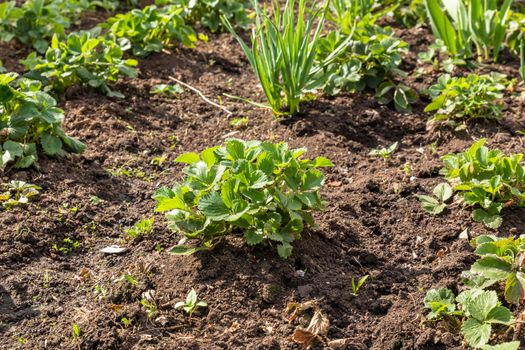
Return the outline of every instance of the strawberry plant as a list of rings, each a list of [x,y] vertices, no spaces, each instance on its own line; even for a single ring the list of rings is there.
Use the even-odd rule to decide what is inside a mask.
[[[7,41],[14,39],[25,45],[35,48],[39,52],[45,52],[48,46],[48,39],[54,35],[63,36],[66,30],[71,24],[70,19],[64,14],[62,9],[57,1],[35,0],[28,0],[20,7],[15,7],[15,1],[6,2],[0,5],[0,25],[1,31],[0,38]]]
[[[152,6],[148,6],[143,9],[135,9],[124,14],[119,14],[107,20],[108,21],[100,26],[106,28],[108,36],[112,38],[124,38],[130,41],[132,46],[134,55],[141,56],[145,56],[155,52],[159,52],[165,47],[175,40],[180,42],[184,45],[192,48],[197,40],[197,36],[192,28],[186,24],[182,14],[183,10],[174,6],[170,6],[159,8]]]
[[[498,325],[510,327],[515,321],[509,309],[501,305],[497,295],[496,291],[487,291],[479,289],[470,289],[466,290],[455,297],[452,291],[443,287],[442,289],[428,291],[424,299],[425,306],[431,310],[427,317],[431,321],[442,320],[454,328],[460,327],[461,332],[469,346],[477,349],[488,350],[493,349],[518,350],[520,342],[512,342],[499,344],[495,346],[487,344],[493,331],[493,327]],[[460,305],[459,309],[456,304]]]
[[[514,206],[525,206],[525,167],[522,163],[523,154],[515,154],[507,156],[500,150],[490,150],[484,146],[486,139],[481,139],[473,144],[467,151],[456,154],[450,154],[443,157],[444,167],[441,172],[453,186],[454,190],[458,192],[465,205],[476,207],[471,216],[475,221],[480,222],[493,229],[498,228],[502,222],[501,212],[504,208]]]
[[[428,93],[432,97],[432,101],[425,109],[426,112],[436,112],[430,121],[447,121],[449,125],[457,126],[458,122],[463,122],[478,118],[491,119],[500,119],[502,107],[501,99],[508,83],[503,75],[498,74],[484,75],[469,74],[467,77],[456,77],[452,78],[447,73],[438,78],[438,83],[428,89]]]
[[[137,73],[135,68],[137,61],[133,59],[123,59],[124,52],[129,43],[125,40],[114,41],[94,36],[87,32],[70,34],[66,40],[59,40],[58,36],[53,37],[51,44],[44,57],[39,57],[33,51],[23,62],[27,70],[30,71],[29,75],[51,85],[54,91],[63,92],[70,86],[80,83],[96,88],[113,97],[124,97],[120,93],[112,91],[108,84],[116,82],[119,76],[136,77]]]
[[[235,28],[246,29],[251,21],[251,17],[249,12],[252,7],[251,0],[202,0],[198,1],[194,0],[157,0],[156,4],[166,4],[175,5],[184,10],[184,17],[189,23],[194,24],[198,23],[212,32],[224,31],[226,28],[220,19],[221,16],[227,19]]]
[[[56,101],[49,95],[41,90],[41,82],[31,81],[27,79],[18,79],[15,73],[0,74],[0,167],[3,168],[12,161],[17,168],[26,168],[36,164],[38,159],[37,148],[42,148],[43,152],[50,156],[63,156],[66,152],[81,153],[85,147],[82,143],[66,135],[61,127],[64,116],[63,111],[56,107]]]
[[[525,239],[521,238],[500,238],[493,236],[484,235],[473,239],[472,243],[475,248],[475,253],[480,257],[471,267],[469,278],[478,288],[486,288],[498,283],[504,282],[504,295],[507,302],[515,304],[519,304],[525,297],[525,270],[521,263],[525,255]]]
[[[256,23],[251,36],[251,47],[236,33],[228,20],[223,17],[224,23],[240,44],[249,62],[257,76],[268,101],[268,105],[256,104],[261,107],[270,108],[275,115],[292,114],[299,112],[301,101],[307,93],[322,87],[328,75],[324,70],[343,52],[348,40],[343,41],[333,48],[327,56],[320,60],[315,60],[324,26],[328,3],[321,10],[308,9],[305,0],[299,0],[297,7],[295,0],[287,0],[283,12],[277,0],[274,3],[274,12],[271,16],[266,9],[260,9],[254,0],[254,6],[256,10]],[[308,12],[313,13],[307,18]]]
[[[189,165],[182,172],[186,175],[183,182],[175,184],[172,188],[160,188],[153,197],[157,201],[156,212],[165,212],[170,228],[184,235],[187,240],[194,240],[198,242],[196,248],[178,244],[170,252],[177,254],[191,254],[198,251],[212,248],[227,235],[242,234],[249,245],[255,245],[264,242],[277,244],[277,251],[281,257],[286,258],[292,254],[292,242],[299,238],[306,224],[315,226],[311,212],[323,209],[319,191],[324,183],[324,175],[316,168],[333,166],[328,159],[321,157],[311,160],[299,158],[305,153],[305,149],[290,150],[285,143],[272,143],[231,139],[222,147],[215,147],[204,150],[200,155],[196,153],[187,153],[178,157],[177,161]]]
[[[408,52],[408,44],[394,36],[391,27],[383,28],[373,24],[360,23],[356,28],[343,54],[338,57],[326,70],[328,75],[324,88],[325,92],[331,95],[344,91],[362,91],[368,88],[376,90],[376,98],[383,104],[393,102],[397,110],[402,112],[411,111],[411,104],[417,100],[417,94],[411,89],[402,83],[395,83],[396,79],[406,77],[406,73],[399,68],[402,61],[402,55]],[[329,56],[333,50],[349,37],[341,30],[337,30],[322,38],[318,52],[318,60]]]

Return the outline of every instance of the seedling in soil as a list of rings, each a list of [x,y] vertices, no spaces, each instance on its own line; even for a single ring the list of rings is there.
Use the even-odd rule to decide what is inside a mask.
[[[155,303],[153,302],[148,301],[148,300],[143,298],[142,300],[141,298],[140,305],[142,306],[146,309],[147,317],[150,321],[157,313],[157,307]]]
[[[151,159],[150,164],[158,167],[162,167],[168,158],[168,155],[164,153],[159,157],[155,157]]]
[[[91,204],[96,206],[97,205],[101,203],[102,201],[102,199],[97,196],[91,196],[89,201],[90,201]]]
[[[23,181],[12,180],[10,183],[3,185],[7,190],[6,192],[0,193],[0,202],[4,208],[8,210],[14,207],[25,204],[29,203],[30,199],[38,195],[41,188],[35,185],[29,184]]]
[[[123,281],[127,282],[130,285],[134,287],[135,286],[138,284],[137,280],[129,273],[125,273],[121,278],[120,280]]]
[[[81,335],[81,331],[79,327],[76,323],[72,323],[72,335],[73,339],[78,339]]]
[[[135,239],[141,236],[150,234],[153,230],[154,220],[154,218],[152,217],[148,219],[143,219],[134,224],[134,226],[128,229],[125,229],[124,232],[129,235],[132,239]]]
[[[248,126],[249,122],[249,118],[247,117],[244,117],[240,118],[234,118],[228,123],[233,127],[239,129],[245,128]]]
[[[357,297],[360,289],[366,281],[368,279],[369,275],[364,275],[356,284],[354,279],[353,277],[351,281],[352,287],[352,295]]]
[[[150,94],[159,95],[166,95],[175,96],[179,94],[184,92],[184,90],[182,86],[178,84],[160,84],[153,86],[154,87],[150,90]]]
[[[60,252],[64,254],[70,253],[79,248],[80,244],[79,242],[70,238],[64,238],[61,244],[54,244],[53,246],[53,250],[57,251],[55,252]]]
[[[185,301],[180,301],[175,304],[175,309],[181,309],[191,317],[196,310],[201,307],[206,307],[208,306],[206,302],[201,300],[198,300],[198,297],[196,291],[192,288],[188,293]]]
[[[156,212],[165,212],[171,229],[184,234],[186,239],[199,241],[198,247],[192,247],[181,244],[173,248],[170,252],[181,255],[188,255],[199,251],[214,248],[226,235],[243,234],[248,245],[254,245],[262,243],[277,244],[277,251],[281,257],[286,258],[292,254],[292,242],[299,238],[306,224],[316,228],[311,212],[324,209],[319,190],[324,184],[324,174],[317,168],[333,166],[328,159],[321,157],[311,160],[299,158],[307,151],[303,149],[289,149],[287,144],[231,139],[226,141],[225,146],[208,148],[200,154],[194,153],[183,154],[177,158],[178,162],[189,164],[183,171],[186,176],[182,184],[177,184],[172,188],[161,188],[152,197],[157,201]]]
[[[446,203],[453,195],[453,190],[451,186],[447,183],[441,183],[436,186],[433,191],[434,197],[429,196],[425,195],[417,195],[417,197],[421,203],[422,208],[429,213],[436,215],[440,214],[444,211],[446,207]]]
[[[390,157],[397,148],[398,146],[398,142],[395,142],[395,143],[388,147],[389,148],[372,149],[369,153],[370,156],[378,156],[382,157],[385,161]]]
[[[125,328],[127,328],[132,324],[132,320],[129,319],[125,317],[122,317],[120,321],[124,327]]]

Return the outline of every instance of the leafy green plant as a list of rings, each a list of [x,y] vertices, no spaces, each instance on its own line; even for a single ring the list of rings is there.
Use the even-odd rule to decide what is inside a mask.
[[[321,157],[310,160],[299,158],[305,153],[305,149],[290,150],[286,144],[232,139],[226,141],[225,146],[206,149],[200,155],[196,153],[186,153],[177,158],[178,162],[189,164],[183,171],[186,176],[182,184],[176,184],[171,188],[161,188],[152,196],[157,202],[156,212],[165,212],[171,229],[183,234],[187,239],[199,241],[198,246],[194,248],[183,245],[175,246],[170,252],[177,254],[192,254],[200,250],[211,249],[225,236],[243,232],[248,245],[255,245],[265,241],[277,243],[277,250],[280,256],[286,258],[292,254],[292,242],[299,238],[306,224],[316,227],[311,212],[323,209],[319,191],[324,183],[324,175],[316,168],[333,166],[328,159]]]
[[[428,93],[432,98],[432,102],[425,107],[425,112],[436,112],[430,121],[446,121],[453,126],[457,126],[459,122],[463,122],[478,118],[491,119],[500,119],[502,107],[501,99],[508,83],[504,75],[498,74],[484,75],[470,74],[466,77],[456,77],[452,78],[447,73],[438,78],[438,83],[428,89]]]
[[[196,291],[192,288],[188,293],[186,297],[185,301],[180,301],[175,304],[175,309],[181,309],[185,312],[191,317],[196,310],[201,307],[206,307],[208,306],[206,302],[201,300],[198,300],[198,297]]]
[[[159,84],[154,86],[153,86],[151,90],[150,89],[150,94],[159,95],[169,95],[174,96],[183,92],[184,92],[184,90],[182,86],[178,84]]]
[[[379,4],[374,0],[334,0],[329,2],[330,11],[327,18],[336,25],[343,33],[348,34],[352,31],[356,23],[364,20],[368,22],[372,22],[383,13],[372,15],[373,10],[377,10],[379,8]]]
[[[38,195],[41,189],[40,187],[32,184],[29,184],[23,181],[13,180],[7,184],[3,184],[7,191],[0,193],[0,202],[5,209],[10,209],[17,206],[22,205],[29,203],[30,199]]]
[[[389,103],[393,101],[398,111],[407,112],[411,110],[411,104],[417,100],[417,93],[403,84],[394,82],[399,78],[406,78],[406,73],[399,68],[401,64],[403,55],[408,52],[408,44],[394,36],[391,28],[387,27],[383,28],[373,24],[360,23],[355,30],[343,53],[329,66],[325,70],[328,76],[325,80],[324,89],[327,94],[334,95],[342,91],[362,91],[368,88],[376,90],[376,98],[382,103]],[[329,56],[333,50],[350,38],[340,30],[336,30],[321,39],[318,50],[318,59],[322,60]]]
[[[220,19],[221,16],[227,19],[235,28],[246,29],[251,21],[251,16],[249,12],[252,8],[251,0],[188,0],[157,0],[156,4],[172,4],[184,10],[184,18],[190,23],[194,24],[198,23],[212,32],[225,31],[226,28]]]
[[[453,185],[453,189],[458,192],[465,204],[477,208],[472,212],[472,217],[475,221],[480,222],[493,229],[498,228],[502,222],[501,212],[504,208],[514,206],[525,206],[525,167],[522,163],[523,154],[515,154],[508,156],[498,149],[490,150],[484,146],[486,139],[480,139],[464,152],[456,154],[450,154],[443,157],[444,167],[441,172]]]
[[[130,40],[134,55],[141,56],[145,56],[155,52],[159,52],[165,47],[169,46],[172,41],[176,40],[189,47],[193,47],[197,40],[197,36],[192,28],[186,24],[182,14],[183,10],[174,6],[167,6],[162,8],[158,8],[154,6],[148,6],[143,9],[135,9],[124,14],[118,14],[114,17],[108,19],[101,27],[106,28],[108,37],[113,38]]]
[[[472,45],[476,48],[478,58],[487,60],[492,57],[496,61],[504,43],[510,6],[513,0],[498,1],[492,0],[477,0],[463,1],[459,0],[449,1],[444,1],[442,6],[439,0],[425,0],[425,5],[434,35],[443,41],[451,55],[469,58],[473,56]]]
[[[460,327],[462,333],[469,346],[478,349],[488,350],[493,349],[518,350],[520,342],[503,343],[493,346],[487,344],[492,333],[494,325],[511,326],[515,321],[509,309],[501,305],[497,295],[496,291],[487,291],[479,289],[469,289],[461,293],[456,298],[450,289],[443,288],[437,290],[433,289],[428,291],[425,297],[424,302],[426,308],[430,309],[430,313],[426,316],[430,321],[443,320],[451,325],[455,328]],[[460,304],[462,308],[457,308],[456,302]]]
[[[393,12],[395,18],[398,23],[403,24],[406,28],[411,28],[417,25],[424,24],[427,18],[424,0],[406,0],[401,2],[400,6],[396,7]]]
[[[384,148],[372,149],[369,153],[370,156],[381,157],[385,160],[389,158],[397,148],[399,143],[397,142],[386,148]]]
[[[275,115],[292,114],[299,112],[301,99],[309,92],[322,87],[328,75],[324,70],[345,50],[346,42],[342,43],[331,51],[329,55],[321,60],[316,60],[321,33],[324,27],[328,3],[320,10],[310,9],[313,14],[306,19],[307,8],[305,0],[300,0],[296,9],[296,0],[287,0],[283,11],[281,12],[278,0],[274,0],[274,11],[271,18],[267,10],[258,8],[257,1],[253,0],[256,11],[256,23],[251,35],[251,48],[235,32],[231,24],[223,17],[224,23],[240,44],[253,69],[256,74],[266,96],[269,105],[257,104],[258,106],[271,109]],[[318,24],[314,30],[314,22]]]
[[[63,111],[56,106],[56,101],[49,95],[41,90],[41,83],[25,79],[17,79],[17,74],[13,73],[0,74],[0,168],[4,168],[9,163],[14,161],[17,168],[27,168],[38,163],[37,145],[41,147],[45,154],[52,156],[64,156],[67,151],[75,153],[82,153],[85,148],[84,144],[66,135],[61,126],[64,116]]]
[[[360,289],[366,281],[368,279],[369,275],[366,275],[361,278],[360,278],[358,282],[356,284],[354,279],[353,277],[351,281],[352,291],[352,295],[357,297]]]
[[[116,82],[119,76],[136,77],[137,73],[135,68],[137,61],[133,59],[123,59],[124,51],[129,47],[129,43],[125,40],[114,41],[105,39],[101,37],[95,37],[89,32],[69,34],[67,40],[61,41],[57,36],[53,37],[51,45],[43,58],[32,52],[23,62],[30,75],[51,85],[55,91],[62,92],[69,87],[79,83],[85,84],[98,89],[112,97],[124,97],[120,93],[112,91],[108,84]]]
[[[471,267],[471,275],[469,276],[476,285],[480,288],[486,288],[500,282],[504,282],[504,295],[507,302],[515,304],[519,304],[525,297],[525,270],[522,265],[523,258],[525,257],[525,239],[509,237],[507,238],[499,238],[495,236],[483,235],[485,236],[479,236],[472,240],[472,243],[475,248],[475,253],[480,257]]]
[[[34,48],[40,52],[45,52],[48,46],[48,39],[55,35],[62,37],[66,30],[71,24],[70,20],[65,15],[58,1],[34,0],[28,0],[20,7],[16,7],[16,1],[10,1],[0,4],[0,40],[8,41],[15,39],[23,44]]]
[[[451,186],[447,183],[441,183],[436,186],[433,191],[434,197],[429,196],[425,195],[417,195],[417,197],[421,203],[423,209],[429,213],[436,215],[441,214],[445,210],[446,206],[446,202],[452,198],[453,194],[453,190]]]
[[[140,220],[134,224],[131,228],[126,229],[123,231],[131,237],[131,238],[135,239],[141,236],[149,234],[153,231],[154,219],[153,217],[152,217],[148,219],[144,219]]]

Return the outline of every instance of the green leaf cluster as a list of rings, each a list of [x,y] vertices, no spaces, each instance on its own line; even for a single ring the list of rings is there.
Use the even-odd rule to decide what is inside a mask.
[[[480,257],[471,267],[470,273],[468,276],[470,283],[482,288],[486,288],[498,283],[503,283],[505,300],[510,303],[519,304],[525,297],[525,271],[522,265],[525,249],[525,239],[512,237],[504,238],[499,238],[494,236],[484,235],[472,239],[472,243],[475,248],[475,253]]]
[[[494,325],[501,325],[508,326],[512,325],[515,321],[509,309],[501,305],[496,292],[492,290],[472,289],[465,290],[456,297],[452,291],[445,288],[429,290],[424,299],[425,308],[431,309],[426,318],[433,321],[444,321],[454,326],[461,324],[460,330],[469,346],[474,348],[483,350],[496,349],[517,350],[521,342],[512,342],[499,344],[495,346],[487,344],[492,333]]]
[[[445,155],[442,159],[445,167],[440,171],[453,186],[455,192],[457,191],[466,205],[476,207],[471,216],[476,222],[481,222],[490,228],[495,229],[501,225],[502,219],[500,214],[503,208],[511,206],[525,206],[525,167],[522,163],[523,154],[515,154],[507,156],[499,149],[489,150],[485,145],[486,139],[480,139],[467,150],[461,153]]]
[[[215,147],[204,150],[200,155],[196,153],[187,153],[178,157],[176,161],[189,164],[182,172],[186,175],[183,184],[176,184],[171,188],[160,188],[153,197],[157,201],[156,212],[165,212],[171,229],[183,234],[187,239],[199,241],[195,249],[180,244],[171,251],[177,254],[191,254],[199,250],[211,248],[226,235],[243,233],[248,245],[255,245],[264,241],[276,243],[279,255],[284,258],[289,257],[292,252],[292,242],[299,238],[306,224],[315,226],[311,212],[323,209],[319,191],[324,183],[324,175],[318,168],[333,166],[328,159],[321,157],[311,160],[299,158],[305,153],[305,149],[289,149],[287,144],[232,139],[227,141],[223,147]]]
[[[60,2],[56,1],[42,0],[27,0],[21,7],[17,7],[15,1],[8,1],[0,4],[0,40],[5,41],[10,41],[14,39],[25,45],[35,48],[38,52],[45,52],[48,46],[48,39],[54,34],[59,36],[63,36],[66,28],[70,27],[71,21],[61,9]]]
[[[169,4],[174,5],[184,10],[184,18],[191,24],[199,24],[213,32],[226,31],[227,29],[221,21],[221,16],[227,19],[235,28],[242,29],[246,29],[251,22],[251,16],[250,12],[253,8],[251,0],[158,0],[155,2],[159,5]]]
[[[70,27],[72,23],[76,22],[84,11],[98,8],[102,8],[108,10],[115,10],[118,5],[118,0],[29,0],[23,2],[22,6],[17,6],[17,1],[7,1],[0,3],[0,41],[8,42],[14,39],[27,46],[32,47],[41,53],[45,52],[49,45],[49,40],[54,34],[61,38],[65,37],[65,31]]]
[[[426,106],[425,112],[435,112],[430,121],[447,121],[450,125],[455,126],[459,122],[465,122],[474,119],[480,118],[497,120],[501,118],[501,112],[503,105],[501,101],[504,92],[509,82],[506,80],[504,75],[494,73],[490,75],[484,75],[470,74],[465,77],[452,77],[446,74],[440,76],[437,83],[429,88],[428,92],[432,99],[431,103]]]
[[[411,104],[417,100],[416,92],[403,84],[395,83],[396,79],[406,77],[406,73],[399,68],[402,62],[402,56],[408,52],[408,44],[394,36],[391,27],[381,27],[372,23],[360,22],[355,29],[352,39],[345,46],[344,52],[329,66],[325,70],[328,76],[325,82],[324,89],[327,94],[333,95],[343,91],[362,91],[368,88],[376,90],[376,97],[378,101],[385,104],[393,102],[398,111],[407,112],[411,110]],[[349,39],[347,35],[341,30],[335,30],[322,38],[318,50],[318,59],[322,60],[329,56],[333,50]]]
[[[452,198],[453,194],[453,190],[451,186],[447,183],[441,183],[436,186],[433,191],[434,197],[426,195],[417,195],[417,197],[421,203],[422,208],[429,213],[434,215],[438,215],[442,213],[445,209],[447,205],[446,202]]]
[[[35,185],[29,184],[23,181],[12,180],[10,183],[4,185],[6,191],[0,194],[0,204],[6,209],[10,209],[17,206],[29,203],[30,199],[38,195],[41,188]]]
[[[324,29],[328,3],[322,9],[316,9],[314,5],[308,9],[306,0],[287,0],[284,8],[281,12],[279,1],[274,1],[273,12],[271,16],[266,8],[260,9],[254,0],[254,6],[256,10],[256,23],[251,35],[251,47],[236,33],[227,19],[223,17],[224,23],[240,44],[259,80],[268,101],[268,105],[258,105],[271,109],[277,115],[298,113],[300,109],[300,102],[307,93],[323,87],[328,76],[326,68],[334,62],[343,52],[349,39],[340,43],[321,59],[317,59],[317,53],[321,40],[321,34]]]
[[[36,164],[38,158],[37,145],[49,156],[64,156],[66,152],[81,153],[85,150],[84,144],[66,135],[61,126],[64,116],[63,111],[56,106],[56,101],[49,95],[41,90],[42,86],[40,82],[23,79],[19,79],[16,73],[0,74],[0,168],[4,168],[9,163],[13,161],[16,168],[26,168]]]
[[[138,63],[133,59],[123,59],[124,51],[129,48],[129,42],[124,39],[113,41],[100,36],[96,37],[96,32],[71,33],[65,40],[61,40],[55,35],[44,57],[40,57],[33,51],[23,62],[31,77],[38,79],[51,86],[54,91],[61,92],[76,84],[84,84],[100,90],[109,96],[116,97],[123,97],[123,95],[110,89],[109,84],[116,82],[119,76],[136,77],[137,73],[135,67]]]
[[[208,305],[205,301],[199,300],[198,301],[198,296],[195,290],[192,288],[188,293],[186,297],[185,301],[180,301],[175,304],[175,309],[181,309],[185,312],[191,317],[196,310],[201,307],[207,307]]]
[[[183,15],[183,9],[176,6],[169,6],[158,8],[154,4],[141,9],[135,9],[123,14],[118,14],[114,17],[110,18],[100,26],[107,29],[107,36],[111,38],[124,39],[131,41],[134,56],[146,56],[155,52],[159,52],[164,48],[170,45],[172,41],[177,41],[188,47],[193,47],[197,40],[197,36],[192,28],[186,24]]]

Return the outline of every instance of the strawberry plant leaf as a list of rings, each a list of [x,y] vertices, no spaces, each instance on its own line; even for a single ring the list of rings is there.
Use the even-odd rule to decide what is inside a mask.
[[[470,346],[477,348],[487,343],[490,337],[492,329],[491,325],[482,322],[474,318],[470,318],[465,321],[461,327],[461,331],[464,335],[465,339]]]
[[[199,201],[198,207],[202,214],[214,221],[218,221],[226,219],[230,214],[229,210],[219,194],[215,192],[203,196]]]

